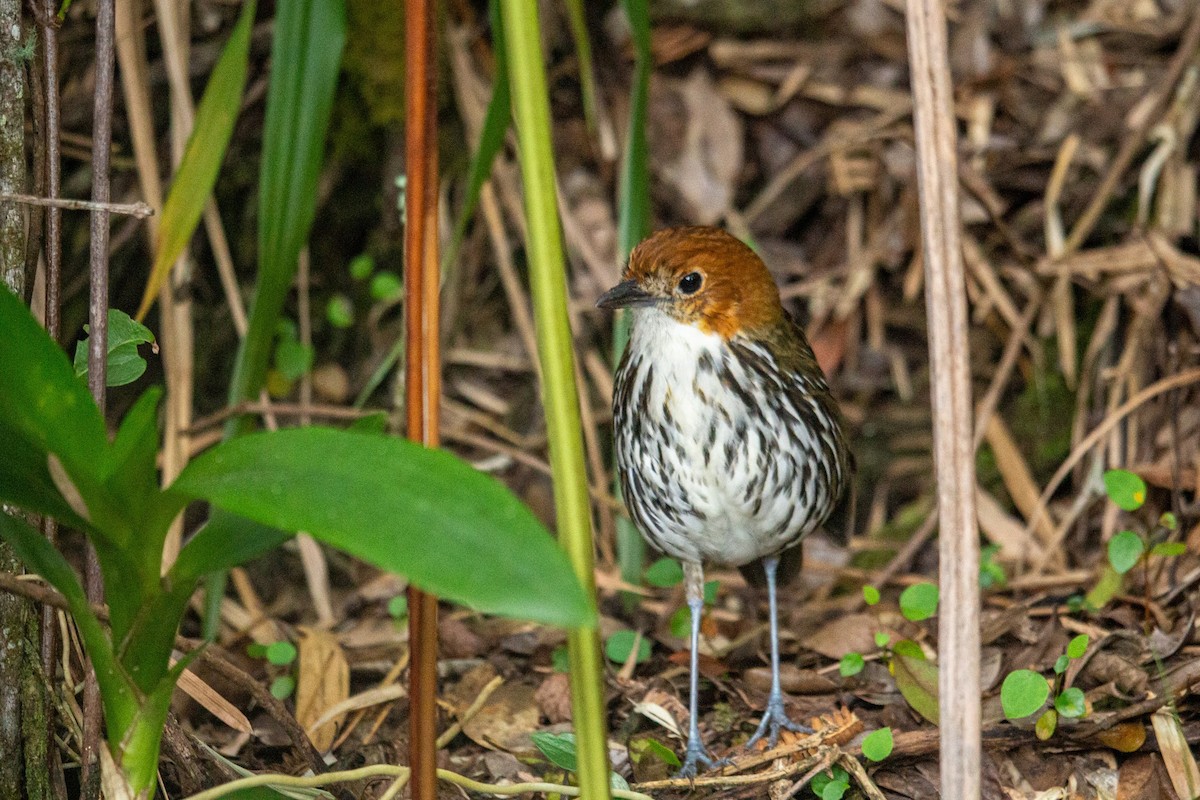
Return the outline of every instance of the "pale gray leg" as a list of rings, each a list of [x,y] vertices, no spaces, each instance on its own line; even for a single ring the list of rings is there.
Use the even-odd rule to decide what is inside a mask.
[[[778,557],[770,557],[763,560],[768,590],[772,683],[765,713],[755,733],[747,743],[747,747],[754,745],[766,734],[768,734],[768,747],[775,747],[781,727],[794,732],[811,733],[812,729],[792,721],[788,717],[785,710],[780,683],[779,642],[776,588],[776,574],[778,563]]]
[[[697,773],[698,763],[710,769],[721,765],[727,761],[714,759],[703,746],[698,728],[698,691],[699,637],[703,606],[703,568],[698,562],[683,562],[687,600],[691,615],[690,650],[689,719],[688,739],[682,766],[678,773],[679,777],[694,777]]]

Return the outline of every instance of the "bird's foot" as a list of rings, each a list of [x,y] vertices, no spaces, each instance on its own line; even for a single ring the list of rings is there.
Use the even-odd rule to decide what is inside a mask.
[[[813,729],[799,723],[793,722],[786,713],[781,693],[772,693],[768,701],[766,710],[755,733],[746,743],[746,747],[752,747],[766,735],[768,748],[773,748],[777,744],[780,730],[784,729],[797,733],[812,733]]]
[[[718,759],[711,756],[706,750],[700,740],[698,735],[694,735],[689,738],[681,768],[677,774],[678,778],[692,778],[696,776],[700,765],[707,769],[716,769],[731,763],[731,759],[725,758]]]

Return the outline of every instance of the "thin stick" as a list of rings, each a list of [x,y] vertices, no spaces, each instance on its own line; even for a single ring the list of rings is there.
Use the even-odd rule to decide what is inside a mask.
[[[90,324],[88,386],[103,417],[106,406],[107,365],[108,252],[109,232],[110,168],[114,59],[115,0],[102,0],[97,4],[95,88],[92,161],[93,165],[92,201],[97,205],[91,210],[89,279],[90,285],[89,314]],[[99,795],[99,751],[103,746],[101,734],[101,710],[99,688],[89,659],[87,665],[83,696],[83,728],[81,786],[84,800],[95,800]],[[99,564],[94,548],[88,545],[85,564],[85,587],[89,601],[95,603],[103,600],[104,588]]]
[[[431,447],[438,446],[440,382],[438,213],[438,174],[436,25],[435,0],[405,0],[406,49],[406,163],[407,167],[405,243],[406,379],[407,437]],[[409,586],[411,661],[409,680],[410,711],[409,730],[409,761],[413,768],[411,791],[412,800],[437,800],[436,752],[437,598]]]
[[[127,215],[140,219],[148,218],[154,215],[153,209],[144,202],[126,203],[115,203],[104,201],[71,199],[54,197],[40,197],[33,195],[14,193],[0,193],[0,201],[13,202],[61,210],[72,210]],[[51,189],[51,195],[56,189]]]
[[[941,795],[959,800],[974,800],[980,796],[981,734],[979,604],[978,584],[979,550],[974,496],[975,486],[966,303],[958,211],[957,146],[943,7],[939,0],[910,0],[906,14],[914,113],[930,343],[933,419],[940,421],[934,432],[938,492],[941,611],[939,618],[939,657],[943,674],[956,676],[939,684]]]

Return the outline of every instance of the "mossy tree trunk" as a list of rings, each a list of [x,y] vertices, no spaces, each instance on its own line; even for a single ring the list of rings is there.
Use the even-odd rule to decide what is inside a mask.
[[[15,595],[0,593],[0,755],[0,798],[50,800],[51,794],[48,760],[47,688],[38,671],[37,616],[31,602]],[[0,0],[0,194],[24,193],[26,178],[24,131],[25,71],[31,50],[25,38],[20,0]],[[14,203],[0,203],[0,281],[23,298],[28,284],[25,273],[26,236],[22,208]],[[6,544],[0,544],[0,572],[19,573],[24,570],[20,561]]]

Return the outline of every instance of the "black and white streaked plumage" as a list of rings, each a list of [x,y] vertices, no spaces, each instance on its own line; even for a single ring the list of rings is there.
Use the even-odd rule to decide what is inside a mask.
[[[697,653],[704,561],[740,567],[761,560],[769,592],[773,685],[766,712],[751,743],[766,735],[773,746],[780,728],[807,730],[787,719],[779,686],[775,574],[781,555],[826,520],[849,481],[852,465],[838,409],[803,333],[782,308],[777,288],[758,255],[733,237],[712,228],[680,228],[658,232],[634,249],[623,281],[603,296],[599,306],[632,308],[631,340],[615,377],[614,418],[617,469],[631,515],[651,545],[683,562],[692,616],[691,723],[682,774],[695,775],[697,763],[714,764],[700,743],[697,725]]]

